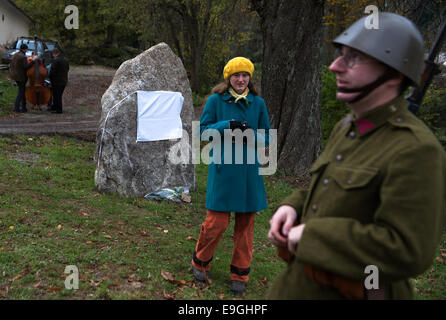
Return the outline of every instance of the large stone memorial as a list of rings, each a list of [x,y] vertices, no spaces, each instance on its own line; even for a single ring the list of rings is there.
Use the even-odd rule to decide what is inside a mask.
[[[170,160],[169,155],[181,139],[144,142],[137,142],[137,96],[136,91],[167,91],[180,92],[184,98],[184,103],[180,115],[183,127],[189,136],[183,135],[183,140],[192,136],[193,109],[192,95],[186,72],[181,61],[164,42],[151,48],[134,58],[123,63],[117,71],[111,85],[102,97],[102,114],[96,140],[95,160],[97,165],[95,173],[95,185],[100,192],[115,193],[126,196],[135,196],[140,197],[163,188],[182,187],[194,189],[195,185],[195,168],[191,161],[187,163],[176,164]]]

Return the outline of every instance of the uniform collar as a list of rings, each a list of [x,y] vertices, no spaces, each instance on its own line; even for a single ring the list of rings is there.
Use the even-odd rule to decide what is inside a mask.
[[[226,101],[228,101],[232,98],[234,101],[235,99],[232,95],[227,92],[229,91],[225,91],[222,96],[222,99]],[[250,91],[247,96],[247,98],[250,104],[252,103],[254,99],[254,96]]]
[[[357,118],[354,116],[350,115],[349,119],[353,120],[354,124],[357,128],[358,132],[360,136],[368,133],[381,126],[387,122],[391,117],[398,113],[407,108],[407,103],[403,96],[401,95],[389,102],[374,109],[367,112],[359,118]]]

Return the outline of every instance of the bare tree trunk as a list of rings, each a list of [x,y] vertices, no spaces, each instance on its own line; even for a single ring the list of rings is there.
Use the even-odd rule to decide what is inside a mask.
[[[291,0],[251,0],[253,7],[258,13],[260,17],[264,41],[264,48],[262,72],[262,94],[266,101],[270,115],[272,128],[278,129],[278,167],[290,173],[297,174],[306,174],[311,165],[318,156],[321,149],[321,75],[322,63],[321,54],[323,27],[324,1],[312,0],[295,1]]]

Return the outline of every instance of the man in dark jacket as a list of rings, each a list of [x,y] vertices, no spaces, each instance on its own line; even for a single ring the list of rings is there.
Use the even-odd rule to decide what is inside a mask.
[[[63,93],[68,81],[68,77],[69,65],[68,61],[62,56],[57,48],[52,51],[53,61],[51,67],[49,76],[52,87],[53,99],[53,108],[52,113],[62,113],[62,97]]]
[[[31,64],[29,65],[27,61],[26,52],[28,48],[26,44],[21,44],[20,51],[15,54],[14,55],[10,64],[10,70],[11,78],[16,81],[18,87],[18,91],[15,103],[14,110],[16,112],[27,112],[26,103],[25,92],[27,79],[27,75],[26,73]]]

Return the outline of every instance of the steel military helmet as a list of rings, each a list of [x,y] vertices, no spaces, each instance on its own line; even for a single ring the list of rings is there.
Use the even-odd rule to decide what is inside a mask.
[[[367,24],[366,16],[357,21],[333,41],[333,44],[337,46],[342,45],[348,46],[364,53],[387,65],[403,74],[413,82],[413,84],[420,85],[422,72],[424,67],[424,43],[422,35],[416,26],[409,20],[397,14],[386,12],[379,12],[379,29],[372,29]]]

